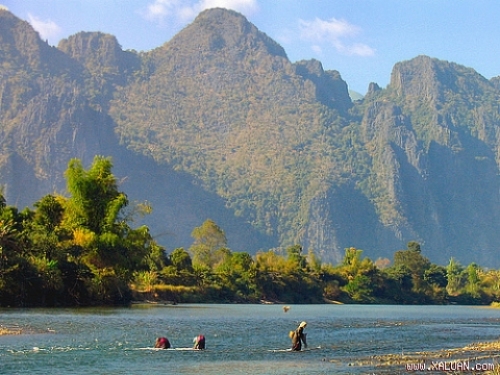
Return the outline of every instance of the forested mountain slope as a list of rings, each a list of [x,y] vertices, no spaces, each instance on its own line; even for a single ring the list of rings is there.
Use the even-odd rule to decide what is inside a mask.
[[[189,246],[191,229],[211,217],[226,231],[232,250],[253,251],[298,243],[334,262],[341,258],[344,248],[352,246],[363,249],[370,258],[389,257],[412,240],[419,241],[425,254],[435,262],[446,263],[452,255],[462,261],[496,266],[500,240],[499,167],[499,79],[487,80],[472,69],[424,56],[395,64],[390,84],[384,90],[372,83],[363,99],[352,102],[339,72],[325,71],[318,60],[290,62],[283,48],[236,12],[220,9],[203,11],[196,20],[165,44],[149,52],[123,51],[112,35],[82,32],[60,42],[58,48],[47,46],[28,24],[6,11],[0,11],[0,123],[1,135],[0,176],[9,204],[29,205],[46,193],[64,190],[62,174],[70,157],[78,157],[88,164],[95,154],[111,155],[124,190],[132,199],[149,200],[154,210],[149,220],[152,232],[165,235],[158,239],[168,247]]]

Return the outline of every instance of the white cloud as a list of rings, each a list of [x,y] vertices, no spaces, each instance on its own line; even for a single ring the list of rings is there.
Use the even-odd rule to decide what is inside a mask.
[[[160,21],[175,12],[175,11],[180,5],[178,0],[155,0],[148,5],[144,14],[147,19],[155,21],[156,20]]]
[[[44,21],[37,17],[31,14],[28,14],[28,20],[34,29],[39,33],[41,38],[47,40],[51,40],[58,37],[62,31],[60,27],[54,22],[50,20]]]
[[[206,9],[219,7],[238,11],[247,16],[255,13],[259,10],[257,0],[200,0],[196,1],[178,0],[155,0],[148,5],[144,15],[148,20],[163,22],[166,18],[171,17],[177,18],[183,22],[188,22],[195,18],[198,13]]]
[[[340,20],[333,18],[329,20],[324,20],[317,18],[312,21],[299,20],[300,33],[302,39],[310,41],[314,43],[313,49],[318,49],[320,43],[328,43],[334,46],[338,52],[348,55],[367,56],[372,56],[376,53],[374,49],[365,44],[359,43],[353,43],[349,44],[344,40],[351,38],[351,39],[357,36],[361,30],[358,26],[351,24],[345,20]]]
[[[315,41],[320,41],[337,40],[342,37],[356,35],[359,31],[358,27],[350,24],[346,21],[333,18],[329,21],[322,20],[322,19],[317,18],[312,21],[299,20],[301,32],[303,38]]]
[[[317,45],[314,45],[310,48],[318,55],[322,55],[323,53],[322,49],[321,47]]]
[[[365,44],[360,43],[356,43],[345,47],[346,53],[350,55],[367,56],[372,56],[375,54],[375,50],[367,45]]]

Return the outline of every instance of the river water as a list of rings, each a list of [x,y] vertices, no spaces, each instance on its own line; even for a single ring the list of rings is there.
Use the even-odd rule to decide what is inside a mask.
[[[29,333],[24,335],[0,336],[0,374],[107,374],[205,374],[373,374],[381,372],[375,368],[354,365],[359,358],[372,355],[393,354],[461,347],[474,342],[496,340],[500,337],[500,310],[486,307],[445,306],[343,305],[294,305],[285,313],[281,305],[198,305],[134,306],[130,308],[68,309],[0,309],[0,325],[4,327],[19,327]],[[309,322],[305,331],[310,350],[301,353],[285,351],[291,345],[287,334],[303,320]],[[192,346],[193,337],[203,333],[207,339],[207,351],[178,350]],[[176,350],[152,350],[156,336],[167,336]],[[392,368],[391,373],[406,373],[405,368]]]

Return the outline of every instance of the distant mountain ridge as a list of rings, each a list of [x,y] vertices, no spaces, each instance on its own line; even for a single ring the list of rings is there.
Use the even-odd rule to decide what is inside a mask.
[[[8,204],[30,205],[47,193],[64,191],[63,173],[70,157],[80,157],[87,165],[95,154],[112,156],[118,178],[123,178],[122,188],[132,199],[149,200],[155,210],[147,222],[167,247],[189,246],[191,230],[208,218],[215,220],[227,233],[231,249],[250,252],[300,243],[333,263],[341,259],[345,246],[363,249],[369,258],[388,257],[412,240],[421,242],[424,252],[432,261],[445,264],[452,255],[464,263],[473,261],[482,265],[500,265],[497,254],[500,237],[500,188],[499,183],[500,147],[499,78],[488,80],[470,68],[424,56],[395,64],[388,87],[383,89],[372,83],[364,97],[353,102],[339,72],[324,69],[318,60],[290,62],[283,48],[235,11],[211,9],[203,12],[188,26],[163,45],[145,54],[122,50],[114,35],[82,32],[61,41],[56,49],[42,42],[31,27],[8,12],[0,9],[0,123],[2,147],[0,151],[0,183],[4,185]]]

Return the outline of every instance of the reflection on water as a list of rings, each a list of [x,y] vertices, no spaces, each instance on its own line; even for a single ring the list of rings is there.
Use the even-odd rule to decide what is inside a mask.
[[[459,347],[478,341],[496,340],[500,334],[500,310],[485,308],[457,306],[380,306],[346,305],[294,305],[286,314],[280,305],[179,305],[165,306],[134,307],[129,309],[104,309],[0,310],[0,325],[5,326],[19,326],[30,334],[0,337],[0,374],[148,374],[166,373],[175,374],[369,374],[371,369],[353,365],[358,358],[371,355],[394,354]],[[309,323],[306,329],[309,347],[318,349],[298,353],[284,351],[291,345],[287,334],[303,319]],[[155,338],[161,335],[167,336],[175,348],[190,348],[194,337],[202,332],[207,338],[207,351],[157,350],[152,349]]]

